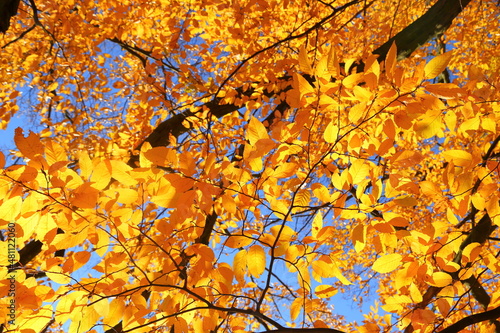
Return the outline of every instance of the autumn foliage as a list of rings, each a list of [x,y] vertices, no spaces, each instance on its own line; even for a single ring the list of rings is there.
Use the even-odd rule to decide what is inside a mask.
[[[0,126],[5,130],[16,116],[26,125],[16,128],[11,148],[0,153],[0,332],[38,333],[43,332],[316,332],[500,332],[500,208],[500,8],[495,1],[466,0],[330,1],[315,0],[117,1],[3,1],[0,8],[12,8],[0,24],[6,32],[0,36]],[[338,301],[356,305],[372,304],[360,322],[338,315]],[[14,298],[15,320],[8,316]]]

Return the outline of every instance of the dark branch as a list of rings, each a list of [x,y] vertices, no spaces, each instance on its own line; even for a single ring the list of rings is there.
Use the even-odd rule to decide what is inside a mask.
[[[280,328],[282,329],[263,331],[258,333],[345,333],[344,331],[336,330],[337,329],[321,328]]]
[[[469,326],[483,321],[490,320],[494,320],[500,317],[500,307],[487,311],[480,313],[474,314],[464,318],[455,323],[440,331],[440,333],[457,333]]]
[[[380,55],[379,61],[384,60],[391,46],[395,41],[398,53],[397,60],[401,60],[407,58],[417,49],[446,31],[450,26],[452,22],[472,0],[440,0],[430,8],[426,13],[374,51],[374,54]]]
[[[10,21],[11,17],[15,16],[17,13],[20,1],[21,0],[0,0],[0,32],[4,33],[7,31],[10,26]]]

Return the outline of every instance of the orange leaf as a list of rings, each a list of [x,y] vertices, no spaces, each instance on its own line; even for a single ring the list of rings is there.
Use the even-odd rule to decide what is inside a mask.
[[[353,228],[352,235],[352,241],[354,244],[355,249],[357,253],[358,253],[363,250],[366,244],[366,226],[362,223],[360,223]]]
[[[397,50],[395,42],[394,41],[390,48],[385,59],[385,68],[386,74],[389,78],[393,78],[396,62]]]
[[[320,298],[328,298],[334,296],[338,292],[337,288],[334,287],[330,285],[320,285],[315,288],[315,294]]]
[[[465,95],[465,91],[461,88],[460,89],[457,85],[450,83],[438,83],[434,84],[426,85],[425,89],[437,97],[445,99],[459,98],[463,95]]]
[[[40,141],[40,137],[36,134],[31,131],[30,132],[27,138],[24,137],[22,128],[19,127],[15,129],[15,135],[14,140],[16,145],[19,150],[24,156],[28,158],[33,159],[38,156],[43,155],[44,151],[44,147]]]
[[[73,191],[72,196],[72,201],[71,199],[72,204],[78,207],[83,208],[95,208],[98,198],[99,194],[99,190],[95,188],[88,182],[81,185]]]

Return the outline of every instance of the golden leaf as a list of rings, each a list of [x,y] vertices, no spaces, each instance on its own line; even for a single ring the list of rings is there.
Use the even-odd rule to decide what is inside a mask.
[[[453,51],[449,51],[447,52],[439,55],[435,57],[426,64],[424,68],[424,75],[426,79],[430,79],[434,78],[440,74],[445,70],[453,55]]]
[[[402,262],[402,258],[401,254],[395,253],[391,253],[393,254],[388,254],[380,257],[373,263],[372,268],[375,271],[379,273],[388,273],[393,271],[398,268],[401,264]]]

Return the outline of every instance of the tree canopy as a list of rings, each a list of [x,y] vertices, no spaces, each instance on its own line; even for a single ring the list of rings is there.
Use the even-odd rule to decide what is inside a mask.
[[[17,117],[25,124],[15,130],[13,149],[0,153],[0,332],[40,333],[45,332],[233,332],[318,333],[377,332],[500,332],[500,188],[500,53],[499,4],[495,1],[467,0],[273,0],[207,1],[125,0],[78,1],[0,0],[0,127],[4,129]],[[362,321],[351,321],[338,314],[332,297],[357,304],[374,303]]]

